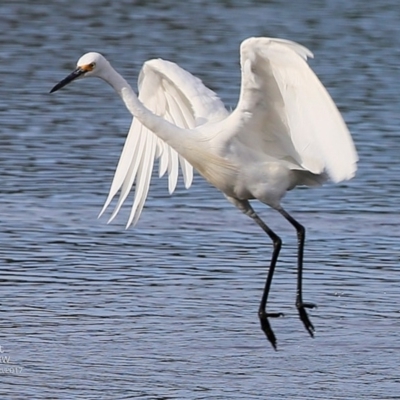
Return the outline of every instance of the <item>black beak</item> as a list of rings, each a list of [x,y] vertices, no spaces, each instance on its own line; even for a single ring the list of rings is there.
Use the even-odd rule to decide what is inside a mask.
[[[74,80],[79,77],[86,72],[88,72],[84,70],[79,67],[74,70],[74,71],[61,81],[57,84],[51,89],[50,93],[52,93],[60,89],[68,84]]]

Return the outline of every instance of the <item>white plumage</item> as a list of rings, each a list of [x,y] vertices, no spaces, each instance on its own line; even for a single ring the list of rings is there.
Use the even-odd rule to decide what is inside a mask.
[[[266,313],[266,305],[273,273],[281,246],[281,239],[257,216],[248,200],[257,199],[279,211],[296,229],[298,237],[298,274],[296,302],[300,318],[312,337],[314,328],[308,317],[305,309],[315,306],[302,300],[302,269],[305,228],[282,208],[280,201],[286,192],[298,185],[320,185],[329,178],[335,183],[352,178],[356,172],[357,154],[348,129],[331,97],[307,63],[307,58],[313,54],[304,47],[288,40],[267,38],[249,38],[240,45],[240,57],[242,76],[240,98],[235,110],[230,114],[217,95],[196,78],[172,62],[161,60],[150,60],[145,63],[139,75],[139,99],[126,80],[115,71],[104,57],[97,53],[86,53],[78,62],[77,69],[53,88],[52,93],[79,77],[99,77],[111,85],[121,97],[134,117],[102,214],[119,191],[119,198],[111,218],[115,217],[135,183],[135,198],[127,226],[138,222],[148,192],[155,159],[159,159],[161,177],[168,171],[168,189],[171,194],[176,186],[180,164],[186,188],[191,186],[193,175],[193,167],[213,185],[224,193],[228,200],[256,222],[272,239],[274,247],[267,280],[259,310],[261,326],[271,344],[276,348],[276,339],[267,317],[277,317],[279,313]]]
[[[140,73],[138,85],[140,94],[139,99],[151,111],[179,127],[192,129],[199,125],[228,116],[224,106],[216,94],[204,86],[200,80],[174,63],[158,59],[146,61]],[[154,163],[154,159],[159,159],[159,174],[161,178],[168,170],[168,189],[170,194],[174,192],[178,178],[178,163],[181,168],[186,189],[190,187],[193,179],[193,167],[170,146],[141,124],[139,120],[134,118],[119,161],[107,200],[100,214],[102,215],[116,194],[121,189],[120,196],[110,221],[115,217],[131,189],[137,176],[134,202],[127,225],[134,224],[138,221],[147,195]]]

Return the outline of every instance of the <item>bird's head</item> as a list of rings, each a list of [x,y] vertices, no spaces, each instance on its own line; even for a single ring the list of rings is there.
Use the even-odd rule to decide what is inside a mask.
[[[78,60],[76,69],[70,74],[62,80],[51,89],[50,94],[60,89],[76,79],[86,77],[102,77],[102,71],[104,71],[105,67],[108,63],[106,59],[101,54],[94,52],[89,52],[84,55]]]

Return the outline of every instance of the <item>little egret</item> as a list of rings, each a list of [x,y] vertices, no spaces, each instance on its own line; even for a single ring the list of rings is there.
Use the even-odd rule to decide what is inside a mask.
[[[272,240],[273,252],[258,313],[262,329],[275,350],[278,343],[267,317],[280,317],[283,313],[269,313],[266,309],[272,278],[282,243],[280,238],[263,222],[250,205],[249,200],[256,199],[278,211],[296,229],[298,241],[296,305],[300,318],[312,338],[315,330],[305,310],[316,306],[303,301],[302,288],[303,253],[306,229],[281,207],[281,198],[297,185],[318,186],[330,178],[334,183],[354,177],[358,158],[352,139],[344,121],[329,94],[306,62],[307,58],[314,56],[308,49],[292,41],[261,37],[245,39],[240,46],[241,78],[240,96],[236,109],[229,113],[220,99],[198,79],[172,62],[156,59],[145,62],[139,76],[139,98],[125,80],[100,53],[89,52],[80,58],[74,71],[50,90],[55,92],[74,80],[83,77],[98,77],[110,84],[120,96],[134,118],[128,134],[102,214],[118,191],[120,196],[110,220],[114,218],[135,182],[135,196],[127,227],[137,222],[147,196],[155,158],[159,160],[161,177],[168,170],[169,193],[174,192],[180,163],[186,189],[192,184],[193,167],[210,183],[222,192],[228,200],[256,222]]]

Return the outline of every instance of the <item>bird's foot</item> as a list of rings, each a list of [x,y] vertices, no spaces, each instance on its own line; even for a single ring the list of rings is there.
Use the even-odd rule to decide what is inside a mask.
[[[309,318],[305,309],[308,308],[310,309],[318,307],[313,303],[309,303],[299,302],[300,301],[296,302],[296,306],[298,310],[300,318],[311,337],[315,337],[314,336],[315,329]]]
[[[261,325],[261,328],[265,334],[268,340],[276,351],[277,349],[277,341],[274,333],[269,323],[268,318],[268,317],[275,318],[281,317],[285,315],[282,313],[267,313],[264,311],[260,311],[259,313],[259,317]]]

